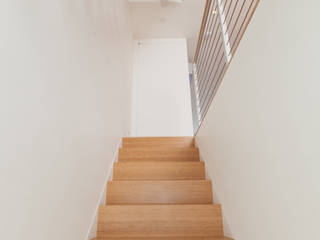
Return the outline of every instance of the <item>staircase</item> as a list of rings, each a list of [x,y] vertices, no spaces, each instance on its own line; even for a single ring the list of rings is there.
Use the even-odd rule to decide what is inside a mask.
[[[223,228],[221,210],[221,206],[213,203],[211,181],[205,179],[205,164],[199,160],[199,151],[194,145],[194,139],[190,137],[162,137],[152,138],[123,138],[123,146],[119,151],[119,161],[114,164],[113,181],[107,182],[107,206],[101,206],[99,210],[97,240],[104,240],[201,240],[227,240],[223,235]]]

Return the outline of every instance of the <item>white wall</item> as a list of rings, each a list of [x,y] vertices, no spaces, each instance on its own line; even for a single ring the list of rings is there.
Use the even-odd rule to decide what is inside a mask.
[[[122,136],[126,134],[129,128],[130,117],[129,108],[129,87],[132,74],[132,48],[131,29],[129,23],[129,9],[125,0],[63,0],[49,1],[27,0],[5,0],[0,3],[0,166],[0,187],[1,191],[0,204],[0,239],[48,240],[52,239],[79,240],[85,238],[103,187],[107,171],[117,144]]]
[[[164,7],[161,6],[160,1],[153,2],[133,2],[130,4],[132,17],[132,28],[134,37],[138,39],[147,38],[186,38],[187,40],[189,62],[193,62],[194,55],[196,50],[197,42],[206,1],[207,0],[184,0],[183,3],[169,3]]]
[[[295,0],[287,0],[281,1],[269,0],[261,2],[216,96],[196,138],[202,155],[212,176],[216,194],[223,207],[224,214],[235,239],[240,240],[281,240],[320,239],[319,225],[320,213],[320,149],[319,145],[320,127],[320,102],[319,59],[320,47],[319,14],[320,2],[314,0],[306,2]]]
[[[133,94],[133,115],[132,136],[189,136],[193,134],[192,124],[191,105],[190,90],[188,72],[187,52],[185,39],[148,39],[135,41],[134,48],[135,52],[134,61]]]

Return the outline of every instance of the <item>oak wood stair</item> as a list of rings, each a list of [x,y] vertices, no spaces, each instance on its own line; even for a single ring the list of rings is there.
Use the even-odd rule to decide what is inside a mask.
[[[211,181],[205,179],[205,164],[199,160],[199,151],[195,146],[193,137],[143,137],[139,138],[124,138],[119,154],[118,162],[114,163],[113,180],[107,183],[107,205],[99,207],[97,240],[200,240],[225,240],[230,239],[223,236],[223,228],[221,208],[220,204],[213,204]]]

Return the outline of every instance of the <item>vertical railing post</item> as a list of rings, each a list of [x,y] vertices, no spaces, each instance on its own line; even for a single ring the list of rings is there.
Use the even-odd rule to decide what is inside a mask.
[[[230,62],[231,58],[231,49],[229,39],[229,35],[227,29],[226,21],[226,17],[224,12],[224,8],[225,9],[221,0],[215,0],[217,1],[219,17],[220,17],[220,25],[223,39],[224,43],[224,48],[226,55],[226,61],[229,62]]]
[[[195,64],[193,64],[194,86],[196,106],[197,117],[198,115],[197,122],[199,126],[201,122],[201,108],[200,101],[199,84],[197,70],[197,65]]]

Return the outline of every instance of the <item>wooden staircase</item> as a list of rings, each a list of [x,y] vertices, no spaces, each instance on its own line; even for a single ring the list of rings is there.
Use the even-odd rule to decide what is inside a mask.
[[[211,181],[205,179],[205,164],[199,160],[199,151],[194,145],[194,139],[190,137],[146,137],[142,138],[123,138],[123,146],[119,151],[119,160],[114,164],[113,175],[113,181],[107,182],[107,206],[101,206],[99,210],[97,240],[204,240],[225,240],[230,238],[223,237],[223,230],[221,206],[213,203]]]

